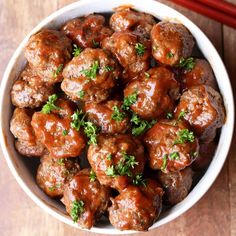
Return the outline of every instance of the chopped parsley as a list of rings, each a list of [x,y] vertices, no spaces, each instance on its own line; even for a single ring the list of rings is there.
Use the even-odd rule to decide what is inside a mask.
[[[174,152],[170,154],[170,159],[173,160],[179,160],[179,156],[180,158],[179,153],[180,152]]]
[[[156,51],[158,50],[158,46],[154,45],[153,44],[152,48],[155,52]]]
[[[142,174],[139,174],[135,176],[133,180],[133,185],[139,186],[142,185],[145,187],[146,187],[146,180],[144,179],[143,178]]]
[[[168,156],[166,153],[163,158],[162,166],[161,167],[161,171],[165,171],[167,166],[167,162]]]
[[[137,100],[137,91],[134,92],[134,93],[124,98],[124,99],[122,107],[123,110],[129,110],[131,105],[135,103]]]
[[[138,56],[143,56],[145,52],[145,48],[146,49],[144,45],[140,43],[136,43],[135,46],[136,52]]]
[[[101,44],[93,39],[92,42],[95,48],[98,48],[100,45]]]
[[[106,171],[107,172],[105,172],[107,176],[114,177],[118,176],[117,175],[116,172],[114,165],[110,166],[109,166]]]
[[[48,190],[51,191],[55,191],[56,189],[56,187],[54,186],[48,187]]]
[[[178,121],[185,117],[186,113],[185,111],[181,111],[179,114],[178,119]]]
[[[112,110],[113,108],[113,113],[111,117],[111,119],[115,120],[119,122],[121,122],[126,116],[127,115],[119,110],[118,106],[113,106]]]
[[[166,56],[169,60],[171,58],[175,56],[174,55],[172,52],[168,52]]]
[[[64,136],[68,135],[69,131],[67,130],[63,130],[62,133],[63,137]]]
[[[80,55],[81,51],[82,53],[82,48],[79,47],[75,44],[73,44],[73,50],[72,54],[74,57],[78,57],[76,56]]]
[[[91,65],[92,66],[88,69],[81,70],[81,73],[85,76],[91,79],[95,79],[98,71],[99,69],[99,63],[100,62],[96,61]]]
[[[168,118],[166,119],[170,119],[169,120],[173,118],[173,113],[169,112],[168,112],[166,116]]]
[[[178,136],[176,140],[174,141],[174,145],[177,144],[184,144],[186,142],[192,142],[190,143],[194,142],[195,137],[194,136],[193,132],[188,130],[189,129],[185,129],[178,131],[177,136]]]
[[[59,97],[55,94],[54,94],[50,96],[49,97],[47,103],[43,106],[41,112],[44,114],[49,114],[51,111],[56,110],[60,110],[61,108],[55,105],[55,103],[58,98]]]
[[[63,68],[63,64],[60,64],[57,68],[55,72],[53,73],[53,77],[56,78],[57,78],[57,77],[62,70]]]
[[[60,158],[57,163],[60,165],[65,165],[65,163],[66,159],[64,158]]]
[[[111,66],[107,65],[105,67],[105,71],[109,72],[114,70],[115,69]]]
[[[78,201],[76,201],[76,200],[72,202],[71,215],[72,218],[74,223],[76,223],[78,220],[80,216],[84,211],[84,202],[82,200]]]
[[[190,71],[194,68],[196,63],[195,62],[194,58],[192,57],[188,57],[190,58],[181,58],[178,65],[176,66],[183,68],[188,71]]]
[[[83,126],[85,117],[86,115],[80,110],[81,111],[77,110],[76,109],[76,113],[75,111],[74,114],[70,117],[72,118],[71,127],[76,130],[79,131],[81,126]]]
[[[150,74],[148,72],[144,72],[145,76],[147,79],[150,78]]]
[[[89,175],[90,181],[90,182],[94,182],[96,179],[97,178],[95,173],[92,169],[90,172],[90,177]]]
[[[77,93],[80,98],[83,99],[85,94],[85,91],[82,90]]]
[[[112,154],[108,154],[107,159],[108,160],[112,160]]]

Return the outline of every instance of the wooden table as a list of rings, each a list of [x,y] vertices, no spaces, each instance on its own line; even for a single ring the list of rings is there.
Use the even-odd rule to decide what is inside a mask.
[[[232,146],[228,158],[219,176],[212,187],[198,203],[187,212],[175,220],[155,230],[145,233],[145,235],[183,236],[193,235],[210,236],[221,236],[236,235],[236,148]],[[0,168],[0,236],[43,236],[80,235],[82,236],[94,234],[78,230],[70,227],[58,221],[40,209],[21,189],[13,177],[8,168],[1,151]],[[57,9],[74,1],[72,0],[0,0],[0,43],[1,47],[0,66],[0,79],[2,76],[5,68],[12,54],[26,34],[37,24],[44,18]],[[194,22],[203,30],[213,43],[223,59],[229,72],[234,91],[236,91],[236,30],[230,28],[208,18],[175,5],[165,0],[160,1],[165,3],[180,11]],[[234,136],[234,144],[236,141],[236,136]],[[236,0],[231,0],[235,4]],[[144,235],[143,233],[138,235]]]

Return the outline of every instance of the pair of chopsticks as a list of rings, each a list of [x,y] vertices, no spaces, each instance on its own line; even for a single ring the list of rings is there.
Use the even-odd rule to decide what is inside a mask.
[[[236,6],[230,3],[226,2],[222,0],[170,0],[173,2],[184,7],[197,12],[215,20],[232,27],[236,29]]]

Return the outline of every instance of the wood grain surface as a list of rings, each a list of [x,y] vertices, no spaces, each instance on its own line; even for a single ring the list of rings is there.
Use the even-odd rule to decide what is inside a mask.
[[[220,174],[214,184],[201,200],[188,211],[177,219],[155,230],[138,235],[148,235],[153,236],[157,235],[172,236],[193,236],[197,235],[206,236],[223,236],[236,235],[236,149],[234,144],[231,148],[228,158]],[[19,186],[13,177],[8,168],[1,152],[0,153],[0,236],[58,236],[65,235],[72,236],[77,235],[86,236],[95,234],[78,230],[70,227],[58,221],[43,211],[37,206],[33,202],[23,191]],[[11,56],[21,41],[30,30],[45,17],[56,10],[74,1],[70,0],[0,0],[0,44],[1,48],[0,61],[0,79],[2,76],[5,68]],[[178,10],[188,17],[202,29],[213,43],[220,54],[225,63],[229,73],[235,94],[236,90],[236,30],[232,29],[206,17],[177,6],[169,1],[163,0],[159,0]],[[236,144],[236,135],[232,143]],[[236,4],[236,0],[231,0],[231,2]]]

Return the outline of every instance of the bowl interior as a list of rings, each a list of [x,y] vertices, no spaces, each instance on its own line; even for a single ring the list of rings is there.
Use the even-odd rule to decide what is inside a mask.
[[[198,183],[184,200],[162,214],[159,219],[150,229],[154,228],[168,222],[183,213],[199,200],[208,189],[216,178],[222,167],[228,152],[233,132],[234,118],[234,108],[232,92],[228,76],[224,66],[218,54],[213,46],[204,34],[200,31],[198,27],[185,17],[176,11],[158,2],[150,0],[141,1],[131,0],[82,0],[59,10],[48,17],[32,30],[32,31],[23,41],[14,54],[6,70],[2,82],[0,106],[1,104],[1,142],[5,157],[10,168],[16,179],[27,194],[42,208],[60,220],[72,226],[77,227],[67,215],[63,206],[58,202],[46,196],[38,187],[35,183],[35,173],[39,160],[22,158],[15,150],[14,145],[14,139],[9,130],[9,121],[11,118],[13,109],[10,99],[10,91],[12,84],[17,78],[21,70],[25,67],[26,61],[23,54],[23,50],[28,40],[29,36],[44,28],[49,28],[53,29],[58,28],[65,22],[76,17],[86,15],[95,12],[99,13],[110,12],[116,7],[123,5],[131,5],[134,9],[151,14],[161,20],[167,20],[184,24],[190,31],[195,38],[199,48],[212,67],[216,77],[224,102],[227,115],[227,119],[225,124],[222,128],[218,145],[214,158],[206,172]],[[132,233],[132,231],[120,231],[116,230],[106,222],[102,222],[91,230],[94,232],[108,234],[123,234]]]

